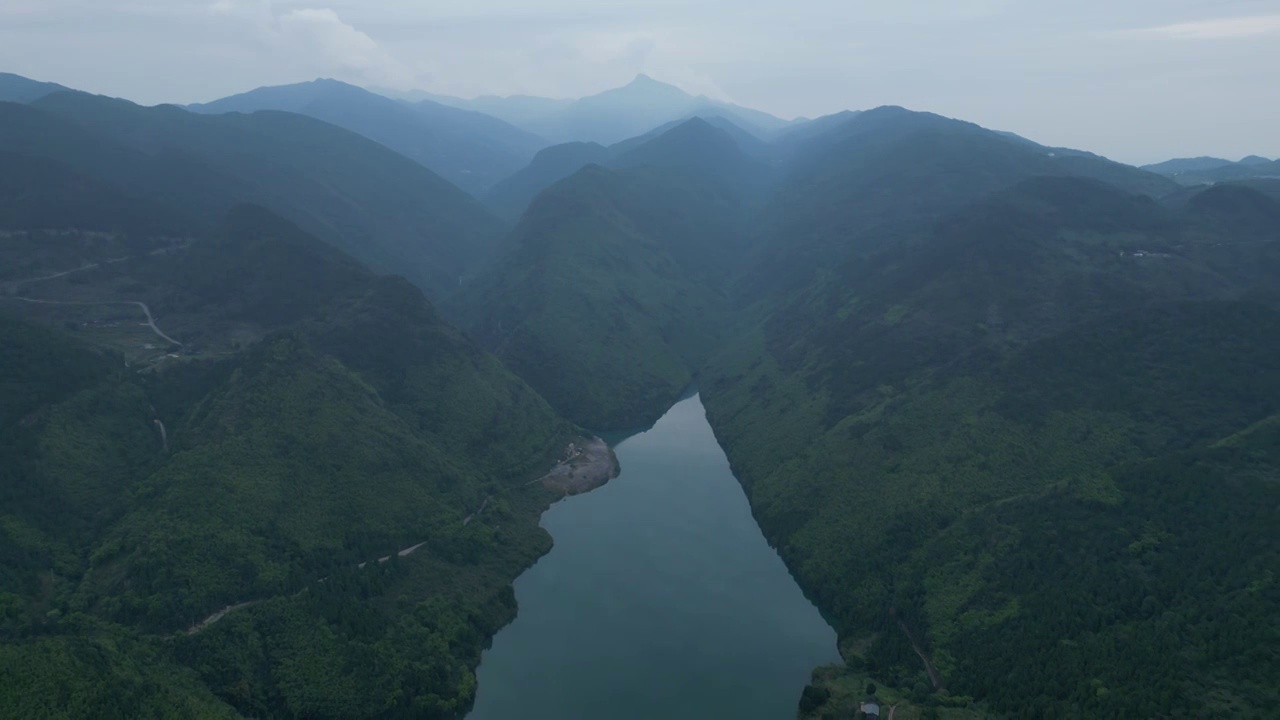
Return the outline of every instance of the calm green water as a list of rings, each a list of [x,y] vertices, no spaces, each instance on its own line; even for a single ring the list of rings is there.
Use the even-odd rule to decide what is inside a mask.
[[[519,617],[496,636],[479,669],[477,702],[469,720],[793,718],[801,692],[815,666],[838,661],[835,634],[800,591],[775,551],[768,546],[750,513],[748,503],[708,425],[699,397],[678,402],[650,431],[630,437],[616,446],[622,474],[601,489],[557,503],[541,519],[555,540],[555,548],[515,582]]]

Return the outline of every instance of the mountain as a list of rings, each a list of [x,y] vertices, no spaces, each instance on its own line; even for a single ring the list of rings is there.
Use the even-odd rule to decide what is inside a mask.
[[[954,710],[988,718],[1015,714],[1156,717],[1168,707],[1200,712],[1220,702],[1247,717],[1276,702],[1268,661],[1224,663],[1248,646],[1244,628],[1275,626],[1280,601],[1250,594],[1259,569],[1280,560],[1260,509],[1275,505],[1273,435],[1251,430],[1274,422],[1276,330],[1280,329],[1278,203],[1259,188],[1234,184],[1187,196],[1168,178],[1076,150],[1056,148],[937,115],[881,108],[836,118],[770,144],[772,163],[758,163],[727,133],[706,122],[688,122],[556,183],[533,199],[503,259],[450,303],[464,327],[571,419],[597,427],[623,427],[655,418],[686,378],[696,377],[711,422],[766,536],[838,632],[846,664],[821,671],[806,696],[806,718],[851,715],[867,681],[891,688],[907,713]],[[752,196],[732,180],[764,177]],[[1200,568],[1183,594],[1180,567]],[[679,176],[698,184],[669,194]],[[1195,653],[1172,652],[1185,637]]]
[[[563,101],[517,96],[509,98],[484,97],[471,100],[436,98],[436,102],[488,113],[556,143],[593,142],[607,145],[640,135],[665,124],[695,116],[721,116],[756,135],[766,135],[787,126],[788,122],[762,112],[701,96],[693,96],[676,87],[641,74],[625,86],[575,100]]]
[[[776,140],[784,144],[794,144],[818,137],[835,129],[856,118],[862,112],[845,110],[840,112],[809,120],[799,121],[777,133]]]
[[[961,121],[895,107],[883,107],[857,114],[787,148],[784,178],[769,211],[763,215],[756,231],[762,236],[758,272],[744,278],[740,289],[749,297],[800,289],[818,272],[844,260],[850,253],[865,254],[905,240],[909,233],[991,193],[1036,176],[1076,176],[1098,179],[1123,189],[1158,197],[1176,191],[1179,186],[1164,177],[1084,153],[1049,148]]]
[[[1280,322],[1271,280],[1280,246],[1276,227],[1247,218],[1239,207],[1271,216],[1280,206],[1258,194],[1205,199],[1184,213],[1090,178],[1030,177],[926,223],[893,226],[898,240],[808,273],[804,290],[770,294],[759,327],[720,353],[701,374],[709,418],[751,500],[762,529],[839,631],[848,666],[826,676],[812,717],[854,709],[838,700],[873,677],[924,700],[940,687],[983,703],[991,713],[1080,711],[1092,715],[1147,716],[1164,706],[1200,708],[1202,693],[1239,693],[1241,708],[1267,707],[1276,692],[1253,668],[1223,668],[1209,658],[1230,655],[1230,638],[1246,627],[1271,626],[1280,604],[1243,600],[1253,567],[1280,559],[1276,543],[1258,544],[1236,559],[1229,533],[1264,533],[1258,514],[1236,514],[1240,503],[1271,503],[1275,489],[1264,480],[1279,460],[1268,440],[1253,452],[1221,453],[1213,448],[1274,414],[1250,387],[1280,383],[1280,375],[1260,369],[1275,343],[1263,335]],[[1227,578],[1183,590],[1183,569],[1203,560],[1242,571]],[[1194,636],[1198,651],[1167,666],[1172,632]],[[1227,597],[1242,598],[1228,629],[1210,618]],[[1160,664],[1160,683],[1136,682],[1136,669]],[[1195,468],[1164,485],[1170,467]],[[1226,477],[1236,478],[1230,493],[1217,493]],[[1115,656],[1101,650],[1117,642],[1127,649]],[[1070,598],[1095,597],[1090,611]]]
[[[172,106],[145,108],[123,101],[75,93],[55,93],[30,105],[0,104],[0,150],[44,158],[82,175],[196,220],[191,227],[212,225],[232,207],[248,201],[264,205],[376,269],[401,273],[435,296],[443,295],[487,258],[501,232],[501,223],[462,191],[415,162],[349,131],[297,114],[271,112],[201,116]]]
[[[378,142],[422,164],[456,185],[474,194],[482,192],[495,182],[525,165],[546,143],[537,137],[495,118],[476,112],[460,110],[429,101],[421,101],[411,106],[335,80],[322,79],[306,83],[263,88],[204,104],[188,106],[191,111],[209,114],[234,112],[247,113],[270,110],[300,113],[346,129]]]
[[[742,185],[757,185],[770,179],[769,166],[773,160],[770,146],[723,118],[695,117],[669,123],[643,135],[607,147],[594,143],[567,143],[542,150],[528,166],[494,186],[483,198],[486,205],[501,216],[517,220],[538,194],[555,183],[592,164],[618,168],[648,165],[668,167],[691,167],[699,165],[733,176],[732,181]]]
[[[450,309],[467,329],[573,421],[594,428],[635,428],[653,421],[685,389],[710,352],[730,331],[726,287],[749,253],[746,223],[770,175],[767,168],[746,154],[728,132],[696,118],[638,145],[628,145],[605,166],[591,164],[541,192],[523,216],[504,257],[450,303]]]
[[[7,671],[0,671],[0,715],[42,717],[53,704],[71,714],[113,717],[455,716],[466,712],[475,691],[474,670],[487,639],[515,615],[511,580],[551,546],[537,519],[555,495],[526,481],[562,452],[573,431],[531,390],[440,318],[419,291],[400,278],[381,277],[264,209],[237,206],[211,231],[173,247],[20,287],[46,304],[0,299],[0,395],[0,579],[0,656]],[[127,299],[145,299],[158,323],[185,344],[179,349],[140,351]],[[47,245],[87,243],[65,232]]]
[[[521,216],[535,197],[545,189],[577,172],[588,165],[606,163],[611,155],[610,149],[597,143],[565,143],[547,148],[539,152],[528,165],[507,178],[495,184],[483,198],[484,203],[500,216],[515,220]]]
[[[747,223],[773,177],[769,167],[747,154],[732,133],[697,117],[639,143],[627,143],[607,149],[597,145],[560,146],[547,150],[511,190],[537,191],[535,170],[547,181],[562,171],[573,173],[540,192],[523,215],[503,257],[449,303],[449,311],[476,338],[543,395],[561,414],[586,427],[609,429],[637,428],[655,420],[690,383],[712,350],[729,335],[732,324],[725,289],[749,254]],[[591,164],[575,172],[575,162],[608,155],[607,165]]]
[[[1177,159],[1143,167],[1144,169],[1167,176],[1186,186],[1194,186],[1222,182],[1255,178],[1280,178],[1280,160],[1272,160],[1256,155],[1251,155],[1236,162],[1215,158],[1205,157],[1186,159]]]
[[[543,395],[562,414],[585,427],[613,429],[641,427],[654,421],[692,381],[693,373],[726,330],[724,298],[707,281],[733,235],[733,198],[699,177],[642,169],[615,172],[593,164],[544,191],[524,215],[511,240],[509,253],[452,302],[453,312],[468,331]]]
[[[500,96],[484,95],[468,99],[419,91],[403,92],[376,90],[381,94],[403,101],[413,103],[429,101],[456,108],[483,113],[491,116],[500,118],[518,127],[544,120],[564,110],[573,104],[573,99],[556,99],[525,95]]]
[[[29,103],[56,92],[70,91],[65,87],[55,83],[35,81],[18,75],[7,73],[0,73],[0,102]]]
[[[523,110],[608,127],[652,122],[627,140],[549,147],[485,198],[518,223],[510,232],[457,187],[380,143],[296,112],[204,115],[59,91],[28,104],[0,103],[0,539],[0,715],[139,717],[462,717],[469,711],[481,649],[516,610],[510,581],[551,546],[537,519],[556,495],[536,480],[583,428],[643,428],[693,383],[764,535],[838,634],[843,662],[816,671],[800,699],[800,718],[852,717],[870,681],[901,717],[1265,717],[1280,701],[1274,670],[1280,645],[1280,541],[1273,529],[1280,471],[1280,286],[1280,192],[1260,157],[1199,172],[1247,173],[1206,187],[937,115],[887,106],[760,132],[719,111],[653,119],[683,100],[679,91],[645,79],[589,103],[521,99]]]
[[[1194,158],[1180,158],[1143,166],[1142,169],[1168,176],[1198,172],[1217,168],[1232,164],[1232,161],[1214,157],[1203,156]]]
[[[760,304],[797,292],[842,263],[907,241],[915,231],[997,190],[1043,174],[1097,177],[1158,195],[1178,187],[1159,176],[1083,154],[1064,154],[961,122],[893,107],[845,117],[787,150],[782,165],[755,159],[732,133],[703,119],[689,120],[658,135],[606,147],[578,145],[545,150],[540,159],[491,194],[511,212],[542,184],[572,170],[572,164],[606,156],[604,167],[589,167],[540,194],[525,214],[502,259],[449,305],[462,324],[572,420],[593,427],[617,427],[654,418],[707,357],[705,347],[692,354],[665,340],[670,324],[706,317],[727,331],[744,313],[714,311],[700,298],[696,307],[682,307],[672,296],[705,297],[671,289],[697,283],[715,292],[720,306]],[[611,393],[636,367],[635,356],[664,361],[661,369],[643,369],[644,383]],[[579,348],[598,346],[592,334],[606,334],[618,355],[585,354]],[[645,322],[608,319],[622,306],[650,315]],[[624,298],[582,282],[589,277],[627,289]],[[650,275],[623,278],[622,274],[641,265],[656,270]],[[554,373],[554,369],[592,363],[574,372]],[[663,388],[646,395],[644,387]]]
[[[68,166],[50,159],[3,151],[0,155],[0,229],[50,229],[72,227],[84,230],[104,232],[128,232],[144,234],[177,235],[189,229],[195,222],[174,208],[158,209],[156,205],[107,182],[80,173]]]

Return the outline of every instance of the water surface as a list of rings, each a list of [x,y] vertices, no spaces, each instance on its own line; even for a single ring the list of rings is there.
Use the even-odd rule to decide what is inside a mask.
[[[679,401],[652,429],[624,440],[615,447],[622,474],[601,489],[560,502],[545,513],[541,522],[555,539],[554,549],[515,581],[518,618],[496,636],[479,669],[477,702],[468,720],[538,720],[690,718],[793,719],[800,694],[814,666],[839,661],[834,633],[799,589],[775,551],[769,547],[751,516],[747,500],[708,424],[698,396]]]

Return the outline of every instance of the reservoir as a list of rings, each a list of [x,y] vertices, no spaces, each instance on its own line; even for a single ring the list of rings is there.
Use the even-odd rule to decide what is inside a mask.
[[[514,582],[520,612],[514,622],[499,632],[479,667],[477,700],[467,720],[686,719],[727,718],[772,720],[794,718],[802,689],[816,666],[839,661],[835,633],[801,592],[776,552],[768,545],[753,518],[745,496],[709,426],[698,395],[677,402],[651,430],[623,439],[614,446],[622,472],[602,488],[556,503],[541,520],[554,539],[554,549]]]

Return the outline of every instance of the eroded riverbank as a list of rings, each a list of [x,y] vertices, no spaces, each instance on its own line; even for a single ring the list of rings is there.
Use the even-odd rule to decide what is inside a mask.
[[[538,480],[549,489],[569,495],[575,495],[590,491],[602,486],[619,474],[619,465],[616,455],[604,440],[598,437],[572,443],[568,446],[565,459],[555,466],[549,473]]]

